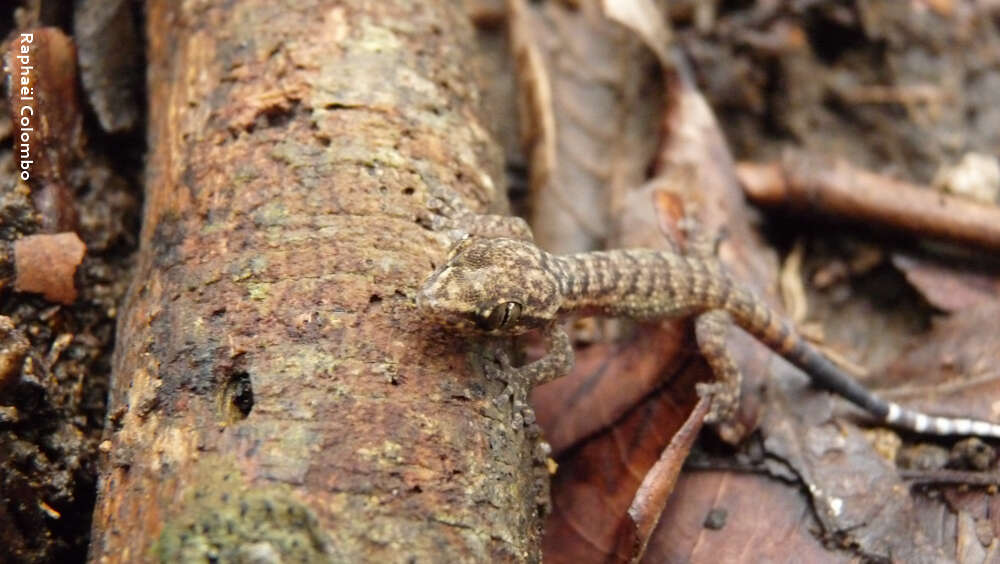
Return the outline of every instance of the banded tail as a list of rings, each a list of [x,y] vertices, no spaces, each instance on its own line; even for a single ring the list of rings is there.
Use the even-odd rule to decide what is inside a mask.
[[[980,420],[929,415],[903,407],[896,403],[886,401],[864,387],[820,353],[811,345],[799,338],[800,344],[785,357],[806,372],[816,384],[842,396],[880,419],[887,424],[922,434],[947,435],[970,435],[1000,438],[1000,424]]]
[[[753,295],[745,292],[739,292],[729,298],[724,306],[738,324],[774,351],[806,373],[814,384],[843,397],[889,425],[922,434],[946,435],[969,435],[1000,438],[1000,424],[981,420],[929,415],[903,407],[893,402],[888,402],[863,386],[801,337],[797,332]]]
[[[730,278],[717,260],[639,249],[585,253],[555,257],[535,248],[531,253],[522,253],[521,258],[531,258],[555,280],[561,302],[559,313],[595,313],[626,316],[637,319],[660,319],[717,310],[725,310],[734,322],[774,351],[805,372],[815,384],[845,398],[887,424],[923,434],[952,435],[971,435],[1000,438],[1000,424],[979,420],[933,416],[910,410],[884,400],[860,384],[806,341],[761,299]]]

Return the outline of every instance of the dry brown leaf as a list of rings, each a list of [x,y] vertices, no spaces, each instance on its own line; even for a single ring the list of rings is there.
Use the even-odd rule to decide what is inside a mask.
[[[84,0],[76,3],[74,10],[74,37],[79,45],[80,77],[85,92],[104,130],[110,132],[121,132],[133,128],[138,120],[140,111],[138,105],[138,86],[141,75],[140,65],[143,56],[141,43],[133,19],[131,3],[126,1]]]
[[[1000,273],[966,265],[959,270],[939,261],[928,260],[915,256],[896,253],[892,255],[892,264],[904,273],[908,282],[933,306],[944,311],[953,312],[996,302],[1000,293]]]
[[[983,495],[981,490],[973,489],[949,488],[943,493],[947,506],[927,507],[935,511],[929,511],[926,520],[930,522],[941,513],[950,512],[960,514],[959,522],[971,525],[971,527],[959,527],[957,543],[971,557],[960,560],[964,562],[994,562],[1000,560],[1000,495]]]
[[[570,375],[557,379],[533,390],[531,400],[546,437],[556,456],[581,440],[611,425],[659,384],[666,374],[670,374],[677,369],[678,359],[683,358],[686,324],[660,326],[651,325],[641,329],[633,340],[622,344],[610,343],[593,345],[576,352],[576,365]]]
[[[651,0],[602,0],[602,7],[606,16],[610,19],[630,29],[638,35],[649,49],[656,55],[663,68],[670,68],[669,55],[667,48],[672,39],[671,31],[666,25],[664,16]]]
[[[891,557],[901,562],[922,561],[945,561],[942,545],[918,533],[923,525],[916,518],[914,498],[893,465],[880,456],[863,432],[853,425],[838,424],[834,420],[834,400],[830,395],[816,393],[805,381],[788,378],[793,369],[783,362],[777,369],[780,385],[769,388],[767,409],[761,427],[765,436],[764,447],[772,463],[780,462],[782,475],[790,470],[804,485],[819,523],[821,537],[838,540],[840,546],[853,546],[861,557],[878,560]]]
[[[86,251],[86,246],[75,233],[29,235],[14,243],[15,269],[15,291],[41,293],[47,300],[68,305],[75,301],[77,293],[74,283],[74,275],[77,267],[82,261]]]
[[[650,77],[642,63],[651,58],[630,33],[603,17],[598,0],[585,0],[575,10],[553,3],[527,8],[517,0],[511,21],[513,42],[518,56],[523,104],[529,126],[524,128],[530,141],[535,235],[541,245],[561,252],[588,250],[623,233],[609,218],[628,226],[628,219],[618,214],[630,192],[643,184],[657,145],[655,112],[663,98],[640,95]],[[687,347],[681,324],[642,328],[634,341],[624,345],[598,344],[579,352],[575,373],[537,391],[533,398],[539,419],[558,453],[585,437],[592,439],[561,457],[555,484],[554,507],[545,548],[548,560],[569,562],[576,553],[590,560],[616,554],[628,559],[646,539],[636,537],[636,525],[627,512],[639,484],[694,404],[693,381],[686,370],[678,374],[687,383],[670,393],[658,392],[637,407],[632,407],[657,386],[665,374],[676,373],[682,347]],[[638,512],[647,535],[666,497],[643,496],[652,512]],[[648,234],[654,246],[671,247],[654,218],[650,224],[630,227]],[[648,488],[668,491],[670,481],[656,480]],[[649,191],[641,206],[650,209]],[[674,454],[676,468],[685,456]]]
[[[1000,421],[1000,367],[995,360],[1000,349],[1000,333],[997,329],[1000,316],[1000,302],[993,301],[959,311],[935,324],[934,329],[882,371],[874,384],[884,389],[882,395],[919,410],[938,414]]]
[[[675,486],[684,463],[697,437],[709,408],[711,400],[707,397],[702,397],[681,428],[676,432],[656,463],[647,472],[628,510],[630,520],[623,523],[625,530],[620,533],[620,547],[629,548],[630,561],[634,562],[640,560],[645,552],[651,535],[659,522],[668,500]]]
[[[819,564],[852,562],[852,555],[829,550],[815,535],[817,524],[808,501],[794,489],[775,479],[759,475],[731,472],[685,472],[680,479],[648,548],[648,555],[643,561],[648,563],[715,562],[806,562]],[[706,525],[707,515],[713,510],[725,514],[725,521],[721,528],[713,529]]]
[[[537,242],[547,250],[563,253],[596,249],[608,239],[624,193],[642,183],[656,149],[656,116],[663,98],[646,94],[658,76],[648,71],[653,58],[632,34],[603,15],[599,0],[582,0],[573,7],[557,2],[530,5],[521,0],[510,1],[511,42],[517,61],[522,131],[531,170],[531,221]]]
[[[964,517],[946,509],[940,502],[913,495],[895,467],[877,455],[868,440],[853,425],[833,424],[834,402],[846,406],[841,400],[813,393],[805,383],[785,379],[782,388],[772,388],[762,430],[766,437],[765,448],[773,460],[781,460],[805,483],[825,535],[856,546],[858,553],[868,558],[892,557],[901,561],[960,561],[972,545],[966,536],[951,533]],[[1000,337],[994,329],[1000,314],[1000,303],[976,309],[962,311],[941,322],[913,348],[884,370],[873,372],[879,377],[867,383],[880,389],[883,396],[924,412],[997,420],[1000,416],[1000,376],[992,359],[1000,346]],[[985,501],[990,495],[979,489],[975,494]],[[995,536],[1000,528],[991,523],[990,535]],[[780,371],[791,371],[783,362]]]
[[[687,364],[673,379],[633,408],[613,427],[602,432],[564,455],[552,485],[553,512],[547,522],[543,550],[547,562],[555,563],[606,562],[629,561],[636,553],[636,525],[627,510],[636,502],[636,493],[642,481],[687,419],[696,401],[694,383],[708,376],[708,366],[699,360]],[[675,457],[683,460],[685,452]]]
[[[678,249],[683,248],[682,243],[686,243],[684,236],[679,227],[680,223],[685,217],[684,203],[676,193],[656,188],[652,194],[653,204],[659,223],[660,230],[664,236],[665,240]]]

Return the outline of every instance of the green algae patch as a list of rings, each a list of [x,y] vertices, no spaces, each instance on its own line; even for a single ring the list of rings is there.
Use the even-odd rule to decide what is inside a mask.
[[[287,486],[247,486],[237,472],[230,470],[206,470],[212,474],[194,482],[198,484],[185,493],[179,511],[166,523],[160,536],[151,549],[152,560],[162,562],[327,562],[335,559],[332,546],[310,509],[292,496]]]

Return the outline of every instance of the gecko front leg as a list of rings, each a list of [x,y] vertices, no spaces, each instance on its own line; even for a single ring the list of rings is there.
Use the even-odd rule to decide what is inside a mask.
[[[483,372],[487,378],[504,382],[505,388],[493,401],[498,405],[510,402],[514,412],[513,427],[518,428],[525,428],[530,435],[536,436],[540,434],[532,408],[526,403],[527,395],[531,388],[567,374],[572,370],[574,357],[571,340],[566,331],[560,325],[554,325],[548,335],[549,349],[544,357],[519,367],[513,366],[507,353],[501,348],[493,348],[492,355],[495,362],[481,355]]]
[[[419,221],[434,231],[448,233],[455,233],[486,238],[509,238],[529,242],[533,240],[532,231],[525,220],[519,217],[507,215],[474,212],[463,202],[456,198],[449,199],[433,198],[428,202],[426,215]]]
[[[568,334],[560,325],[555,324],[549,332],[548,337],[548,352],[541,358],[519,367],[514,367],[505,351],[498,349],[494,350],[494,355],[499,367],[486,361],[483,366],[486,376],[493,379],[501,379],[509,382],[514,381],[527,384],[528,388],[542,384],[567,374],[571,371],[574,364],[574,355],[571,340]]]
[[[568,374],[572,370],[574,363],[574,353],[569,335],[561,325],[555,323],[548,334],[549,347],[546,355],[539,359],[517,369],[519,377],[533,387],[539,385]]]

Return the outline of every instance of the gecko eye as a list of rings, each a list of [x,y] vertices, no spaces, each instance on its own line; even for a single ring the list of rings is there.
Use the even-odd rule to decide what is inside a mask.
[[[487,331],[491,331],[503,328],[507,328],[515,324],[519,318],[522,310],[522,305],[515,302],[505,302],[494,307],[483,315],[480,315],[477,319],[477,323],[480,329]]]

